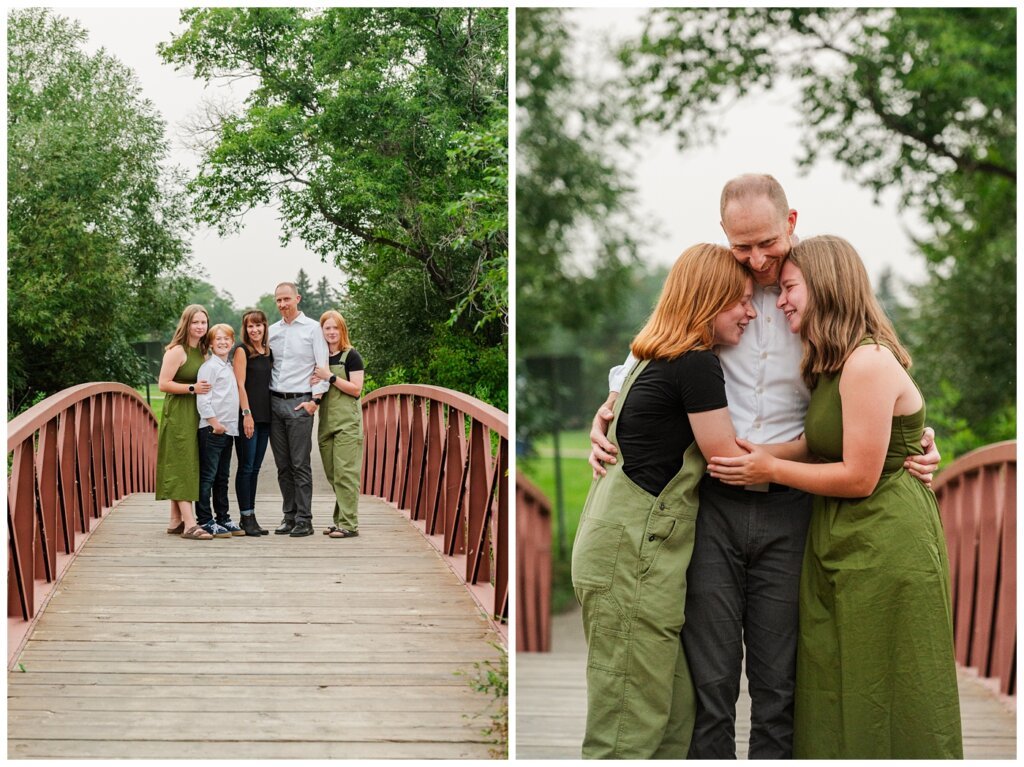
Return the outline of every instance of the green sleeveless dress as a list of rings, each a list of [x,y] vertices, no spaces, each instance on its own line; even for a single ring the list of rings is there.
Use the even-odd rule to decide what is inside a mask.
[[[893,417],[889,445],[880,481],[869,497],[856,499],[816,496],[804,556],[800,590],[800,620],[795,701],[794,758],[962,758],[961,725],[953,643],[949,568],[945,540],[934,494],[902,467],[909,454],[920,454],[925,407],[915,414]],[[804,424],[809,450],[824,461],[841,461],[843,436],[840,374],[820,380],[812,394]]]
[[[182,394],[166,393],[163,410],[158,432],[158,445],[155,499],[163,500],[197,501],[199,494],[199,458],[198,435],[199,417],[195,394]],[[187,357],[185,362],[177,371],[173,379],[176,383],[194,384],[205,358],[198,348],[186,348]]]

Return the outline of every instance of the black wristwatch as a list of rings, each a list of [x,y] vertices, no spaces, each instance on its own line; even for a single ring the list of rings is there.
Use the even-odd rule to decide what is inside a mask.
[[[195,386],[193,385],[189,385],[188,388],[189,393],[195,393]]]
[[[319,406],[321,402],[321,398],[317,397],[312,397],[312,402],[318,406]]]
[[[336,374],[332,374],[329,379],[329,385],[333,385],[337,379],[337,375]]]

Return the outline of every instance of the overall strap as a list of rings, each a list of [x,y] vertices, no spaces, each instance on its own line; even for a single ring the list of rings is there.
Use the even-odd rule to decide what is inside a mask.
[[[640,374],[649,364],[650,360],[638,360],[628,374],[621,388],[613,408],[613,419],[610,426],[608,434],[608,439],[614,443],[616,431],[619,415],[627,394],[632,385]]]

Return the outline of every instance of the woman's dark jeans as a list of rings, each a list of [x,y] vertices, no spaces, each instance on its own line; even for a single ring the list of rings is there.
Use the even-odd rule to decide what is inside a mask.
[[[228,495],[230,471],[232,437],[226,434],[214,434],[212,428],[208,426],[198,430],[200,453],[200,488],[199,497],[196,503],[196,520],[199,525],[204,525],[212,521],[215,513],[217,524],[224,524],[230,521]],[[213,509],[211,511],[211,493]]]
[[[238,468],[235,481],[235,488],[239,511],[250,511],[254,510],[258,476],[267,449],[270,432],[270,423],[255,423],[252,439],[244,436],[244,428],[240,426],[240,434],[235,439],[235,448],[238,461]]]

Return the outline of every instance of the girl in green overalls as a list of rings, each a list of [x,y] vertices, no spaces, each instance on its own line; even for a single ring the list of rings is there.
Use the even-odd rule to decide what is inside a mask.
[[[617,398],[609,438],[618,445],[618,461],[592,483],[573,548],[572,579],[581,606],[588,647],[588,708],[583,758],[686,758],[692,733],[695,709],[694,692],[680,637],[684,621],[687,567],[692,553],[699,483],[705,470],[704,455],[741,453],[728,412],[723,373],[713,347],[737,344],[755,312],[751,304],[752,280],[727,248],[704,243],[687,249],[674,264],[652,317],[633,341],[632,352],[638,360]]]
[[[332,525],[323,532],[333,538],[350,538],[358,535],[358,503],[363,441],[361,406],[359,399],[364,381],[364,363],[358,352],[352,347],[344,318],[336,310],[328,310],[321,315],[320,322],[330,353],[328,367],[317,367],[311,382],[328,381],[331,387],[322,399],[319,411],[318,443],[325,472],[336,496]]]

